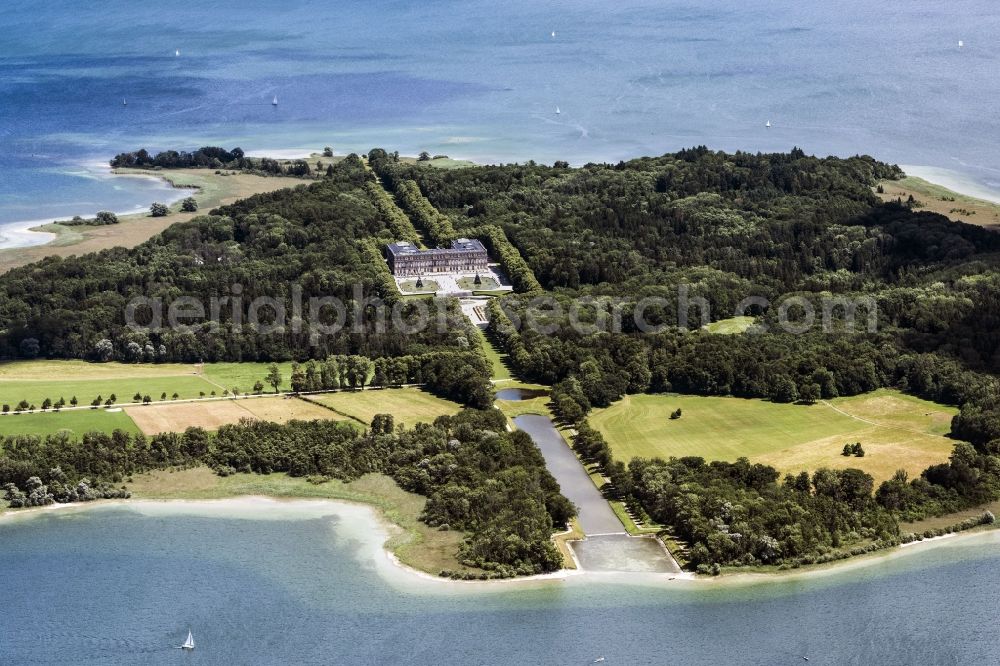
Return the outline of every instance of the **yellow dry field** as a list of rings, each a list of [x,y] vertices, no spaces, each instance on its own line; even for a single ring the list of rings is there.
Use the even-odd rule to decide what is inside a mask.
[[[417,423],[430,423],[440,415],[454,415],[461,409],[461,405],[435,396],[429,392],[411,387],[376,390],[352,391],[340,392],[311,396],[310,400],[330,408],[338,413],[356,420],[364,424],[369,424],[376,414],[392,414],[396,423],[411,427]]]
[[[916,177],[907,177],[897,181],[882,181],[883,193],[877,195],[884,201],[901,199],[905,202],[911,194],[920,206],[916,210],[938,213],[954,220],[994,228],[1000,226],[1000,204],[957,193],[938,185]]]
[[[241,419],[247,418],[282,423],[292,420],[341,420],[345,418],[320,406],[294,398],[268,397],[236,400],[217,400],[156,404],[128,407],[124,409],[143,433],[150,435],[165,432],[182,432],[189,427],[200,427],[210,431],[227,424],[236,423]]]
[[[595,410],[588,421],[605,436],[616,458],[626,462],[635,457],[701,456],[709,460],[733,460],[742,456],[774,467],[783,473],[796,473],[802,470],[860,468],[872,475],[878,483],[891,477],[897,469],[905,469],[913,479],[929,466],[947,461],[955,442],[945,436],[956,409],[885,389],[862,395],[835,399],[805,406],[729,397],[711,397],[671,394],[629,395],[607,408]],[[861,442],[865,457],[842,456],[843,445]],[[675,421],[669,418],[670,412],[681,407],[683,416]]]

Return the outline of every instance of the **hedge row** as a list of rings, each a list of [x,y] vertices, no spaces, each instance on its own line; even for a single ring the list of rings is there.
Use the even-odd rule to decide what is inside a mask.
[[[376,288],[380,297],[387,303],[392,305],[399,299],[399,293],[395,281],[383,256],[381,250],[373,240],[358,240],[358,246],[364,260],[376,269]]]
[[[449,217],[441,213],[425,198],[416,182],[412,180],[405,180],[397,187],[396,192],[403,206],[409,214],[412,221],[421,227],[431,242],[440,247],[446,246],[457,237],[451,221]]]
[[[464,231],[471,238],[477,238],[483,241],[492,256],[499,261],[515,289],[518,293],[543,292],[542,287],[529,266],[520,253],[508,239],[503,230],[495,225],[485,225]]]
[[[419,242],[419,235],[409,219],[397,205],[391,196],[377,182],[369,181],[365,183],[366,192],[381,218],[385,220],[396,239],[409,241],[415,243]]]

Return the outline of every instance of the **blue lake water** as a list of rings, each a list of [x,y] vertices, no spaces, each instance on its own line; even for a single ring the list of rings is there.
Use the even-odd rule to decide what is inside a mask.
[[[162,196],[135,183],[122,184],[81,165],[105,162],[114,153],[139,146],[193,148],[209,142],[259,151],[277,149],[363,151],[377,144],[412,154],[422,150],[487,161],[615,160],[703,143],[722,150],[787,150],[795,144],[817,154],[869,152],[889,161],[951,169],[972,184],[1000,191],[1000,134],[995,126],[1000,99],[1000,6],[987,0],[805,3],[794,0],[693,2],[680,0],[509,2],[462,0],[315,3],[256,0],[179,1],[163,4],[110,0],[95,6],[70,0],[10,0],[0,20],[0,225],[107,209],[128,210]]]
[[[422,579],[389,563],[378,550],[379,536],[367,532],[371,515],[363,507],[252,502],[247,506],[208,504],[56,511],[40,516],[0,520],[0,590],[5,608],[0,615],[0,662],[7,664],[585,664],[602,655],[608,664],[800,664],[807,655],[811,664],[983,664],[1000,662],[1000,638],[996,631],[1000,533],[942,541],[939,546],[881,559],[849,571],[766,583],[743,584],[588,575],[524,583],[461,584]],[[190,627],[199,646],[192,654],[176,650]]]

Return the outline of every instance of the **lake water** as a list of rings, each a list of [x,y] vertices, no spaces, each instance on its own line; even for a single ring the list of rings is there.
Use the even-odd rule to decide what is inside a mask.
[[[844,572],[755,584],[689,581],[593,574],[522,583],[462,584],[423,579],[392,565],[377,546],[383,535],[364,529],[372,515],[363,507],[318,503],[244,502],[113,506],[55,511],[39,516],[0,520],[0,585],[4,606],[0,619],[0,662],[7,664],[585,664],[602,655],[608,664],[800,664],[807,655],[811,664],[984,664],[1000,662],[1000,641],[996,629],[1000,533],[948,540]],[[176,649],[190,626],[199,647],[191,654]]]
[[[364,151],[376,144],[411,154],[423,150],[486,161],[615,160],[702,144],[726,150],[787,150],[796,145],[817,154],[870,152],[885,160],[955,170],[955,183],[1000,191],[1000,132],[996,131],[996,110],[1000,105],[1000,6],[989,0],[805,3],[794,0],[694,2],[679,0],[496,2],[481,0],[309,3],[275,3],[264,0],[177,1],[167,4],[107,0],[98,11],[75,0],[9,0],[0,18],[0,234],[14,222],[141,207],[165,195],[150,184],[109,179],[99,166],[120,150],[186,148],[212,143],[262,152],[270,149]]]
[[[602,494],[590,479],[586,470],[547,416],[526,414],[514,418],[515,426],[529,434],[543,455],[547,468],[560,485],[561,492],[577,507],[577,525],[586,534],[586,539],[569,542],[580,568],[589,572],[643,572],[679,573],[679,567],[660,542],[652,537],[632,537],[627,534],[623,525]]]

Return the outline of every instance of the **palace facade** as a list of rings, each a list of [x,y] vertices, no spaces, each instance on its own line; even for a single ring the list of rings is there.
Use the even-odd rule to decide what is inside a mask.
[[[394,276],[400,277],[449,272],[462,273],[487,271],[488,253],[480,240],[462,238],[452,241],[451,248],[442,248],[422,250],[410,242],[404,241],[388,244],[386,248],[386,257],[390,268]]]

